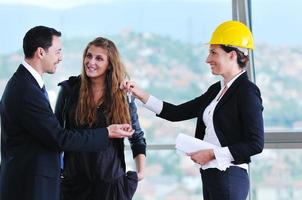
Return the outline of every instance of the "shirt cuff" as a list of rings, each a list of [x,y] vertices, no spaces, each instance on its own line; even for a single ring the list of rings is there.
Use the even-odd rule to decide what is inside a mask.
[[[220,169],[224,170],[230,166],[232,161],[234,161],[234,159],[229,150],[228,147],[225,147],[221,148],[215,148],[214,151],[215,158],[217,162],[218,166],[219,169],[222,170]]]
[[[149,99],[147,101],[144,105],[144,107],[153,112],[157,114],[160,114],[163,108],[163,101],[162,101],[151,95],[150,95]]]

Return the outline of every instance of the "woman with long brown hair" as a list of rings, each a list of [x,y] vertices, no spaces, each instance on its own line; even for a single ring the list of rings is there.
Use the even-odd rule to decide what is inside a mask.
[[[133,101],[128,102],[125,93],[119,89],[120,83],[128,76],[120,58],[119,53],[114,43],[106,38],[98,37],[89,43],[83,53],[83,64],[81,76],[75,77],[71,77],[66,81],[59,84],[61,87],[56,106],[55,112],[62,125],[69,129],[78,128],[86,128],[105,127],[110,124],[121,123],[131,123],[132,127],[135,131],[131,139],[129,139],[134,158],[136,162],[137,172],[125,172],[124,146],[123,139],[112,139],[109,146],[106,151],[94,153],[72,152],[64,152],[64,166],[62,180],[62,199],[65,200],[125,200],[131,199],[137,187],[137,181],[143,179],[144,173],[144,165],[146,146],[143,132],[140,127],[136,111],[136,107]]]

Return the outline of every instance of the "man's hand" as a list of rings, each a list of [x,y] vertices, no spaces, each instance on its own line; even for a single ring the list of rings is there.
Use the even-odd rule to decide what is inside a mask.
[[[107,127],[109,138],[120,138],[131,137],[134,132],[134,131],[130,125],[128,124],[113,124]]]

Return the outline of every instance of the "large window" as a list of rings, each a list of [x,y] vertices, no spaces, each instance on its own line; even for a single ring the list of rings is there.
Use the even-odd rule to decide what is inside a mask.
[[[301,166],[302,149],[286,149],[294,147],[301,147],[302,112],[301,91],[300,86],[302,82],[301,76],[302,52],[302,45],[301,41],[302,27],[297,25],[302,19],[302,15],[300,9],[302,5],[300,1],[296,0],[288,1],[269,1],[252,0],[252,12],[253,32],[256,45],[254,53],[254,60],[256,72],[256,83],[261,89],[264,107],[264,113],[265,127],[266,131],[276,131],[274,132],[267,132],[267,146],[276,147],[285,149],[266,149],[263,153],[258,156],[254,157],[251,165],[252,189],[252,200],[272,199],[279,200],[294,200],[302,198],[301,189],[301,174],[299,173]]]
[[[29,28],[38,25],[44,25],[54,27],[62,32],[63,48],[63,61],[59,66],[55,75],[45,75],[46,85],[52,105],[54,106],[58,89],[57,83],[71,76],[78,76],[81,70],[82,53],[88,42],[98,36],[104,36],[114,41],[120,51],[123,60],[132,79],[137,81],[139,85],[154,95],[162,99],[177,104],[198,96],[217,78],[211,75],[210,68],[205,62],[208,49],[206,44],[209,40],[212,32],[217,25],[223,21],[232,19],[231,0],[225,0],[207,1],[203,0],[195,1],[170,0],[166,1],[93,1],[82,4],[76,4],[72,1],[57,1],[50,4],[43,2],[32,4],[26,1],[16,4],[3,4],[0,8],[0,21],[1,27],[5,27],[1,34],[0,63],[1,78],[0,87],[1,94],[8,79],[16,69],[23,57],[22,50],[22,40],[25,33]],[[140,109],[140,119],[149,144],[173,143],[177,134],[181,132],[192,135],[195,127],[195,121],[176,123],[165,122],[144,109]],[[8,1],[6,3],[12,3],[15,1]]]
[[[87,1],[65,1],[37,1],[37,3],[30,1],[6,0],[0,0],[0,24],[3,28],[0,39],[0,95],[8,79],[13,73],[23,58],[22,49],[22,40],[25,33],[29,28],[38,25],[50,26],[62,31],[63,49],[64,58],[55,75],[45,75],[46,84],[52,105],[54,106],[58,89],[58,82],[79,74],[81,70],[82,53],[88,42],[98,36],[104,36],[114,41],[120,51],[123,60],[132,79],[137,81],[140,86],[159,98],[177,104],[200,95],[218,78],[211,75],[210,68],[205,62],[208,49],[206,44],[209,40],[212,32],[217,25],[223,21],[232,19],[231,0],[171,0],[141,1],[137,0],[123,1]],[[147,155],[145,179],[139,184],[134,200],[163,199],[201,199],[201,181],[198,168],[185,156],[176,154],[175,150],[148,150]],[[145,132],[148,144],[173,144],[177,134],[181,132],[193,136],[196,120],[178,123],[172,123],[156,118],[154,114],[139,106],[139,114],[141,125]],[[132,157],[129,150],[127,154],[130,169]]]
[[[301,41],[302,29],[299,25],[302,19],[302,14],[300,9],[302,5],[301,1],[297,0],[285,1],[277,1],[269,0],[265,1],[257,0],[252,1],[252,13],[253,31],[256,45],[254,53],[256,73],[256,81],[262,92],[264,107],[264,117],[266,130],[302,130],[302,95],[300,87],[302,83],[301,75],[302,67],[302,45]]]

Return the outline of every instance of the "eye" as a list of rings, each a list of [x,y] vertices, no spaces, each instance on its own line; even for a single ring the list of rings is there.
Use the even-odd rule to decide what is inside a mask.
[[[60,55],[61,53],[61,48],[59,51],[58,49],[55,53],[56,55]]]
[[[92,57],[91,53],[87,53],[86,56],[86,58],[91,59]]]
[[[210,54],[213,55],[217,54],[213,49],[212,51],[211,49]]]
[[[103,61],[104,59],[103,60],[102,56],[96,56],[96,60],[99,61]]]

